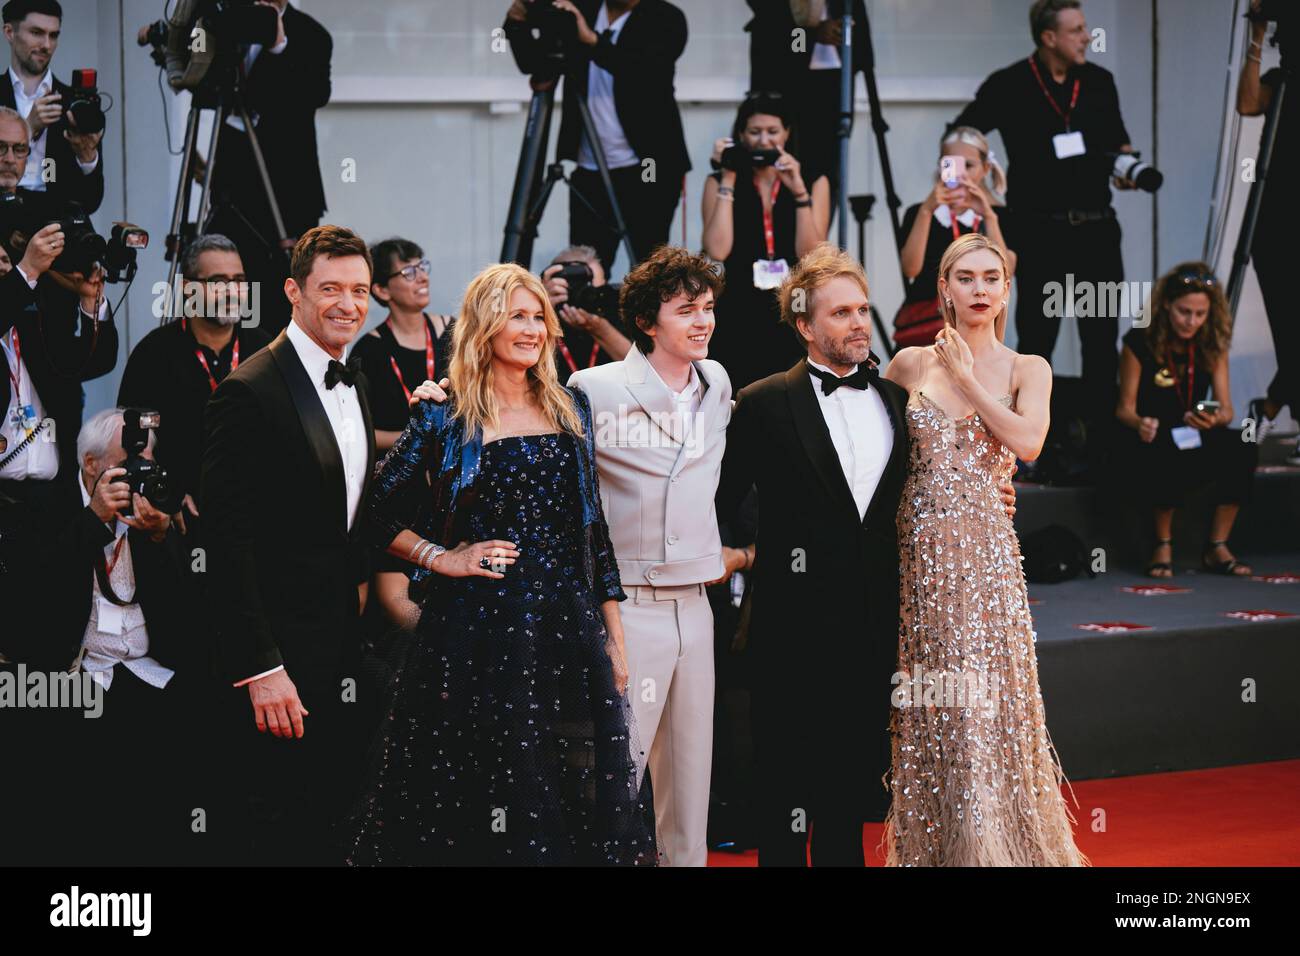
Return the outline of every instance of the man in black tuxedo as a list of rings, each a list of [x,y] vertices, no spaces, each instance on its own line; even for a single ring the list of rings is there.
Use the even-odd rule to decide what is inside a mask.
[[[290,308],[278,291],[288,275],[287,248],[318,223],[326,208],[318,151],[315,113],[330,102],[332,37],[318,21],[283,0],[271,0],[279,15],[268,43],[244,46],[241,85],[287,235],[286,247],[281,245],[248,137],[238,113],[228,119],[221,132],[215,168],[213,218],[206,231],[227,235],[237,243],[250,280],[264,282],[261,329],[273,335],[286,326]]]
[[[895,519],[909,459],[904,390],[877,375],[870,349],[871,322],[866,278],[856,260],[827,243],[804,256],[781,290],[782,315],[808,349],[808,357],[787,371],[757,381],[740,392],[729,427],[718,495],[718,516],[733,517],[750,486],[758,486],[759,516],[747,647],[752,660],[752,722],[757,768],[756,818],[760,865],[803,865],[810,841],[813,865],[864,865],[862,822],[883,819],[888,796],[880,780],[889,763],[890,678],[896,668],[899,610],[899,575]]]
[[[50,66],[62,28],[62,10],[57,0],[9,0],[2,9],[4,34],[11,47],[10,67],[0,85],[0,105],[16,110],[29,125],[31,157],[22,185],[29,190],[46,193],[59,213],[68,201],[78,202],[87,214],[97,211],[103,199],[104,179],[99,144],[104,132],[80,132],[68,111],[72,88],[54,78]]]
[[[215,615],[215,649],[219,673],[238,690],[233,700],[235,770],[244,774],[239,798],[252,804],[251,834],[258,861],[270,863],[330,862],[329,826],[341,810],[350,776],[351,716],[344,681],[356,672],[356,622],[365,600],[366,556],[360,533],[359,509],[374,463],[373,430],[364,388],[356,387],[355,363],[342,364],[344,350],[365,325],[372,267],[365,242],[337,225],[309,229],[295,247],[285,292],[294,309],[291,324],[266,348],[250,357],[220,383],[205,411],[201,479],[209,604]]]
[[[674,89],[675,64],[687,43],[687,23],[681,10],[665,0],[555,0],[552,20],[572,15],[577,34],[565,57],[565,91],[556,157],[578,162],[570,181],[570,244],[594,246],[608,274],[617,251],[613,216],[593,154],[585,140],[578,104],[579,96],[586,97],[637,261],[668,240],[685,173],[691,168]],[[535,37],[527,21],[529,3],[515,0],[508,11],[505,30],[520,71],[542,78],[555,72],[544,37]],[[548,5],[548,0],[533,0],[537,7]]]

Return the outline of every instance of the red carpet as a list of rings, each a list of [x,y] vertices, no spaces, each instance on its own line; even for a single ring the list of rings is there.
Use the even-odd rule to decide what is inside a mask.
[[[1296,813],[1295,793],[1300,792],[1300,759],[1193,771],[1082,781],[1072,784],[1078,808],[1066,789],[1066,799],[1076,820],[1076,841],[1096,866],[1190,867],[1195,866],[1300,866],[1300,814]],[[756,866],[757,852],[736,853],[710,852],[709,866]],[[863,832],[869,866],[883,866],[883,847],[877,857],[882,825],[869,823]]]

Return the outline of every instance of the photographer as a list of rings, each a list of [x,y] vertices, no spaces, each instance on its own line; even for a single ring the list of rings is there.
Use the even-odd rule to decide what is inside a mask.
[[[99,145],[104,132],[80,132],[69,108],[73,90],[53,77],[50,66],[61,33],[62,9],[57,0],[9,0],[2,9],[4,35],[12,48],[7,83],[0,83],[0,105],[15,109],[30,127],[30,155],[21,186],[35,192],[46,192],[55,203],[78,202],[87,214],[97,211],[103,199],[104,181]],[[46,159],[52,163],[52,175],[46,175]]]
[[[560,251],[541,274],[548,296],[562,323],[563,338],[557,343],[556,368],[561,384],[565,384],[571,374],[582,369],[622,360],[631,347],[631,342],[607,316],[618,316],[618,287],[606,285],[606,275],[595,249],[589,246],[575,245]]]
[[[513,0],[504,27],[520,71],[537,77],[538,83],[553,82],[556,61],[548,56],[554,43],[562,43],[565,84],[557,157],[578,163],[570,178],[570,243],[594,246],[607,272],[617,252],[613,214],[592,152],[584,137],[578,103],[585,95],[610,174],[615,194],[638,262],[667,240],[686,172],[691,168],[674,89],[675,64],[687,44],[687,23],[679,8],[663,0]],[[540,23],[539,35],[533,36],[534,23]]]
[[[167,469],[182,497],[182,508],[178,513],[178,531],[187,536],[199,511],[197,500],[203,413],[209,397],[225,377],[272,339],[264,329],[242,325],[240,307],[248,284],[239,252],[231,240],[217,233],[198,237],[186,246],[181,266],[187,306],[180,317],[147,333],[129,354],[117,396],[119,406],[155,408],[162,416],[156,433],[158,461]],[[187,307],[196,300],[203,306],[197,310]]]
[[[249,139],[238,114],[228,117],[221,133],[213,179],[214,215],[206,230],[228,236],[237,244],[250,279],[262,283],[267,294],[262,304],[261,329],[274,336],[289,320],[289,303],[280,291],[289,275],[287,253],[301,235],[317,225],[326,207],[318,153],[315,113],[330,102],[332,37],[319,22],[283,0],[263,0],[255,5],[278,12],[273,43],[241,45],[245,103],[250,114],[287,235],[280,243]]]
[[[1078,292],[1095,284],[1122,281],[1121,230],[1111,203],[1110,180],[1118,153],[1132,152],[1121,115],[1114,80],[1110,71],[1086,61],[1090,35],[1078,0],[1036,0],[1030,10],[1031,33],[1037,49],[1031,56],[991,74],[952,125],[1000,131],[1010,160],[1008,205],[1015,218],[1019,285],[1016,321],[1019,352],[1052,358],[1062,316],[1047,313],[1044,303],[1049,283],[1065,285],[1068,272]],[[1084,383],[1092,416],[1099,422],[1108,418],[1104,411],[1113,406],[1117,369],[1118,315],[1078,317]],[[1132,182],[1116,179],[1116,188],[1133,188]]]
[[[740,105],[730,136],[716,141],[711,161],[717,170],[705,181],[702,203],[703,223],[702,247],[708,256],[725,264],[725,286],[715,305],[716,327],[709,354],[722,363],[736,389],[795,364],[803,352],[793,333],[781,322],[776,290],[799,258],[826,239],[830,213],[830,190],[827,178],[821,170],[807,170],[794,155],[798,150],[793,131],[795,104],[776,93],[754,93]]]
[[[1291,220],[1288,174],[1300,153],[1297,142],[1300,125],[1300,91],[1291,84],[1291,65],[1285,45],[1284,20],[1291,13],[1284,4],[1251,0],[1251,39],[1238,87],[1237,112],[1245,117],[1266,114],[1284,78],[1288,81],[1277,123],[1274,145],[1256,227],[1251,248],[1251,258],[1262,295],[1272,335],[1278,369],[1268,387],[1266,396],[1251,402],[1250,415],[1257,423],[1256,439],[1261,441],[1282,407],[1290,407],[1292,418],[1300,420],[1300,331],[1290,303],[1289,260]],[[1260,67],[1268,15],[1278,19],[1273,41],[1281,49],[1282,65],[1260,76]],[[1287,463],[1300,466],[1300,442],[1287,457]]]
[[[103,294],[103,272],[97,268],[65,272],[55,270],[65,252],[65,233],[59,221],[33,230],[29,241],[25,228],[8,221],[0,230],[0,239],[20,264],[0,281],[0,407],[6,408],[0,438],[0,479],[25,486],[28,481],[46,482],[75,467],[75,450],[70,437],[79,431],[83,399],[81,383],[109,373],[116,363],[119,336]],[[0,106],[0,210],[9,211],[18,203],[27,214],[29,204],[38,207],[29,217],[35,224],[49,221],[39,212],[42,197],[18,188],[26,158],[19,155],[27,142],[27,126],[15,111]]]

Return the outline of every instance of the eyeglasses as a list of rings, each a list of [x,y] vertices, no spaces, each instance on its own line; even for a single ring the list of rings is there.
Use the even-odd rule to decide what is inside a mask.
[[[0,141],[0,158],[12,152],[15,158],[24,158],[30,154],[31,148],[29,143],[12,143]]]
[[[416,264],[404,267],[389,275],[384,279],[384,283],[395,276],[400,275],[409,281],[414,281],[418,272],[428,277],[431,269],[431,261],[424,259]]]
[[[243,274],[239,274],[232,276],[216,275],[197,278],[195,281],[208,285],[221,284],[229,284],[242,283],[247,281],[247,277]]]

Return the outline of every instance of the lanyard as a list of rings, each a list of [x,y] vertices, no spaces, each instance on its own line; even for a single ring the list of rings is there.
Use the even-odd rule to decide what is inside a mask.
[[[956,214],[952,214],[950,209],[951,221],[951,227],[954,239],[960,238],[961,234],[958,227],[958,220]],[[971,233],[978,232],[981,222],[981,218],[976,214]]]
[[[577,372],[578,368],[576,363],[562,336],[557,344],[562,356],[572,372]],[[599,343],[593,343],[592,349],[587,368],[596,366],[599,349]]]
[[[427,380],[433,381],[435,370],[435,358],[432,335],[427,317],[424,322],[426,342],[425,359]],[[389,358],[391,367],[409,403],[413,392],[407,387],[403,376],[394,356],[390,354]],[[386,321],[391,332],[393,330],[391,315]],[[396,337],[394,333],[394,340],[396,343]]]
[[[110,575],[118,560],[122,551],[123,545],[127,538],[126,533],[118,536],[110,559],[105,562],[105,566],[106,576]]]
[[[1188,341],[1187,389],[1187,397],[1185,402],[1175,372],[1175,367],[1172,361],[1172,353],[1168,354],[1166,363],[1174,380],[1174,386],[1180,402],[1184,404],[1187,411],[1191,410],[1193,395],[1195,346],[1193,341]]]
[[[1080,81],[1077,77],[1074,82],[1071,98],[1068,110],[1063,112],[1058,104],[1047,89],[1033,55],[1029,59],[1029,63],[1040,88],[1051,106],[1064,120],[1066,131],[1070,130],[1070,117],[1077,103],[1080,90]]]
[[[21,346],[17,326],[10,330],[7,343],[0,339],[0,346],[3,346],[8,361],[9,371],[9,376],[13,385],[14,402],[21,407],[23,403],[20,393],[21,373]]]
[[[208,361],[201,348],[195,347],[195,354],[208,379],[211,391],[215,391],[218,385]],[[236,334],[233,338],[231,368],[232,373],[239,365],[239,342]],[[186,321],[183,317],[181,321],[183,331],[187,331]]]
[[[773,183],[771,198],[771,205],[762,209],[764,233],[768,260],[773,260],[775,256],[775,247],[773,221],[773,210],[780,186],[779,176]],[[755,188],[759,193],[761,206],[761,189],[756,183]]]

